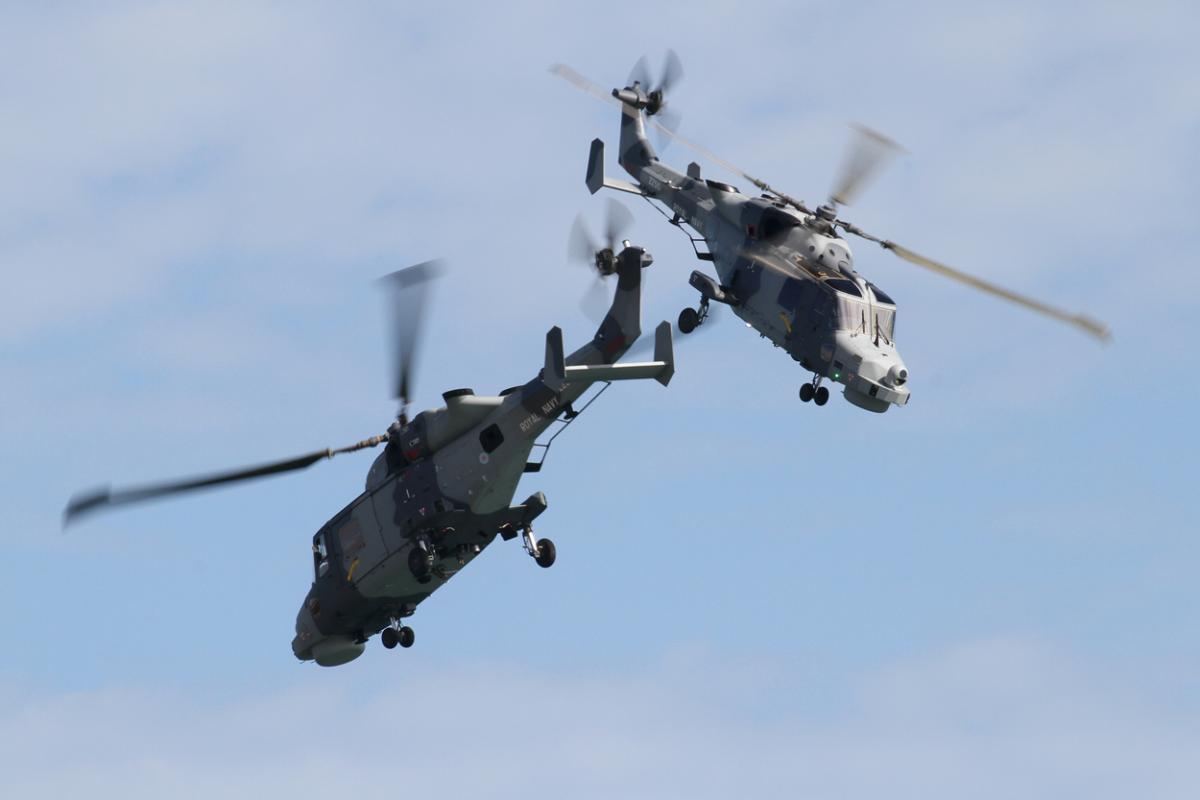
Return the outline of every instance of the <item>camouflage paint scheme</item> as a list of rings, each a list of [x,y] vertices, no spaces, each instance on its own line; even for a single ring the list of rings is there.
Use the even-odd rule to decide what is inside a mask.
[[[511,504],[536,439],[596,380],[654,377],[665,384],[672,374],[669,323],[659,325],[655,363],[612,366],[640,335],[641,270],[652,260],[641,248],[627,246],[616,259],[617,286],[611,307],[592,340],[563,360],[560,331],[555,327],[547,337],[547,367],[535,378],[496,397],[475,396],[469,389],[445,393],[445,406],[417,414],[407,426],[393,425],[387,447],[370,468],[364,492],[329,521],[313,538],[315,579],[297,617],[293,651],[297,658],[330,667],[360,656],[368,637],[412,614],[419,604],[467,565],[500,535],[507,540],[521,533],[532,540],[532,523],[547,507],[546,498],[538,491],[516,506]]]
[[[908,402],[907,370],[894,344],[895,302],[855,272],[850,247],[820,213],[804,215],[772,196],[750,197],[724,182],[700,179],[700,167],[693,162],[685,175],[662,163],[646,138],[643,111],[651,101],[638,84],[612,93],[622,104],[618,163],[637,181],[636,185],[603,177],[603,142],[593,141],[586,182],[593,193],[604,187],[641,194],[663,204],[674,213],[672,224],[687,224],[702,236],[710,252],[697,255],[714,263],[719,281],[697,270],[688,282],[701,293],[703,309],[709,301],[728,303],[737,315],[818,377],[845,384],[844,396],[854,404],[877,413]]]

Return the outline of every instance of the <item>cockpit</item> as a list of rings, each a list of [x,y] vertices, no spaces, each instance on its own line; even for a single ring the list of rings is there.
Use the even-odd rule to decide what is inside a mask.
[[[896,309],[895,302],[881,289],[864,281],[861,285],[857,282],[846,278],[831,278],[824,282],[835,291],[837,329],[878,337],[888,344],[893,344]]]

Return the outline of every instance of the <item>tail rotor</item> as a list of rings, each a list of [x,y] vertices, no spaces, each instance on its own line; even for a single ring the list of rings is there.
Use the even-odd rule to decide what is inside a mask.
[[[598,319],[603,317],[607,294],[603,285],[604,279],[616,272],[617,257],[626,234],[633,224],[633,216],[622,204],[610,197],[607,201],[602,238],[596,239],[591,233],[581,213],[574,221],[568,240],[568,259],[594,270],[595,278],[581,301],[582,308],[589,318]]]

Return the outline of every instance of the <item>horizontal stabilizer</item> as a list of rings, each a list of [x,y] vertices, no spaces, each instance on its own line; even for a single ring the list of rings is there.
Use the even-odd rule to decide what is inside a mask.
[[[664,321],[655,329],[655,361],[581,366],[565,366],[563,360],[562,331],[556,326],[547,333],[546,362],[542,379],[547,386],[555,391],[560,391],[568,383],[643,379],[653,378],[665,386],[669,383],[674,373],[672,328],[669,322]]]
[[[590,192],[594,194],[602,188],[607,188],[639,195],[645,194],[640,188],[630,182],[604,177],[604,142],[599,138],[592,140],[587,169],[586,182]]]

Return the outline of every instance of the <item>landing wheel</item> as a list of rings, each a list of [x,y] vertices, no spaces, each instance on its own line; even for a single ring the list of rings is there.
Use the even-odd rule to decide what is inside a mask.
[[[814,401],[817,406],[821,406],[825,405],[829,398],[829,391],[827,387],[822,386],[815,389]]]
[[[415,634],[412,628],[405,626],[401,627],[396,635],[399,643],[401,647],[408,648],[414,644],[415,638]]]
[[[809,402],[814,398],[815,391],[813,385],[810,383],[805,383],[800,387],[799,394],[800,401]]]
[[[682,310],[679,315],[678,322],[679,331],[685,334],[689,334],[696,329],[700,322],[699,313],[694,309],[689,307]]]
[[[390,626],[383,629],[381,633],[381,642],[386,649],[394,649],[400,640],[396,629]]]
[[[537,553],[535,557],[536,563],[543,568],[548,568],[554,564],[556,557],[556,549],[554,544],[549,538],[542,538],[537,543]]]

